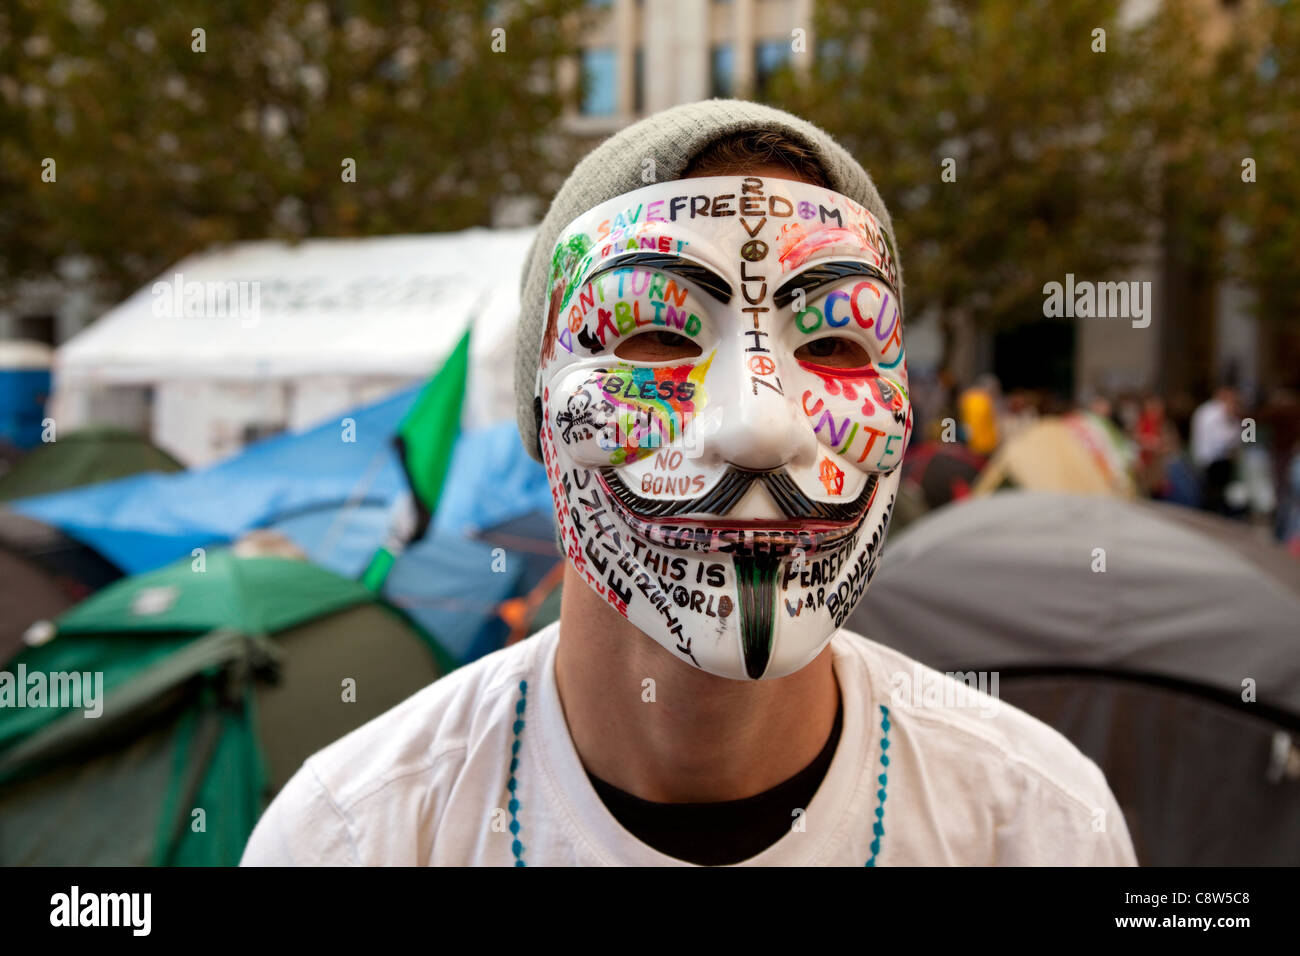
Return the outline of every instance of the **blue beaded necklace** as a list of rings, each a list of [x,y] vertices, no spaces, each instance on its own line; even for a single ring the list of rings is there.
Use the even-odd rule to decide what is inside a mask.
[[[520,697],[516,705],[516,719],[513,725],[512,757],[510,764],[510,775],[507,786],[510,796],[508,807],[511,818],[509,829],[513,836],[512,849],[515,860],[515,866],[520,867],[526,866],[523,856],[524,847],[519,838],[521,826],[517,815],[521,805],[517,797],[517,782],[516,775],[519,765],[519,754],[521,747],[521,737],[524,727],[524,713],[526,701],[527,682],[522,680],[519,684]]]
[[[516,867],[526,866],[523,856],[525,848],[520,839],[521,825],[518,815],[521,805],[517,795],[518,785],[517,774],[520,764],[521,737],[525,726],[524,714],[526,705],[527,681],[521,680],[519,684],[519,698],[515,705],[516,718],[513,724],[513,738],[511,750],[510,773],[507,786],[510,796],[507,806],[511,817],[509,829],[513,837],[511,848]],[[890,723],[888,707],[879,705],[882,717],[880,727],[882,735],[880,762],[883,769],[877,778],[880,788],[877,792],[878,803],[875,809],[876,820],[873,824],[874,837],[870,845],[871,855],[863,866],[874,867],[881,848],[883,833],[884,804],[887,796],[887,770],[890,760],[888,755]]]

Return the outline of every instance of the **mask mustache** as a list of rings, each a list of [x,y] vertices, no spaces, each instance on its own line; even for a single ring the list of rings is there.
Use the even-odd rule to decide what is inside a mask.
[[[697,512],[720,516],[728,514],[746,494],[754,482],[761,482],[785,518],[789,520],[820,519],[834,521],[853,521],[860,517],[870,502],[878,480],[877,474],[869,474],[862,490],[851,502],[822,502],[811,499],[800,490],[788,472],[783,468],[766,471],[755,471],[731,466],[711,489],[694,498],[683,500],[658,500],[645,498],[630,489],[613,467],[601,467],[600,473],[609,491],[626,507],[635,514],[648,518],[673,517]]]

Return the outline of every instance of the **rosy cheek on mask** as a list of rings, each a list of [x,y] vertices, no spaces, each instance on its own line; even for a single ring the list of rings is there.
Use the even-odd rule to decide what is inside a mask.
[[[910,406],[900,388],[872,371],[845,374],[842,370],[827,370],[815,375],[815,382],[805,381],[801,399],[802,408],[822,444],[864,472],[886,473],[893,470],[901,461],[910,419]]]
[[[900,464],[910,425],[910,404],[906,390],[902,339],[897,306],[888,290],[875,283],[862,281],[849,288],[833,291],[795,316],[796,336],[790,341],[798,356],[806,343],[822,342],[824,352],[833,353],[837,344],[843,353],[863,356],[860,362],[808,357],[799,360],[800,404],[820,443],[863,472],[887,473]]]

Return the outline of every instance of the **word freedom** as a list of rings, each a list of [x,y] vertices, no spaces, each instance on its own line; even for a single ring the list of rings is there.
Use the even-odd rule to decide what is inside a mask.
[[[39,671],[28,672],[25,664],[19,662],[16,675],[8,671],[0,671],[0,708],[84,708],[84,717],[93,719],[101,716],[103,711],[103,672],[53,672],[49,674]]]
[[[51,898],[50,924],[55,927],[131,927],[135,936],[148,936],[151,931],[151,893],[81,893],[78,886],[73,885],[69,893],[56,893]]]
[[[1053,281],[1042,286],[1044,295],[1043,316],[1053,318],[1131,318],[1133,328],[1147,328],[1151,321],[1152,283],[1148,281],[1110,282],[1075,281],[1073,273],[1067,273],[1065,284]]]

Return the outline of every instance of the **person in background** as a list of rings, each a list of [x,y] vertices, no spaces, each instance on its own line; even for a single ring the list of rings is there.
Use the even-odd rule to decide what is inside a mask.
[[[1132,433],[1139,450],[1138,476],[1141,487],[1154,498],[1165,498],[1168,490],[1167,459],[1175,449],[1176,439],[1173,430],[1166,416],[1165,404],[1161,396],[1149,395],[1144,400]]]
[[[1019,389],[1009,394],[1004,412],[999,419],[999,435],[1002,442],[1009,442],[1026,429],[1038,421],[1037,398],[1031,391]]]
[[[1200,405],[1193,414],[1191,424],[1191,452],[1193,461],[1200,474],[1203,487],[1203,509],[1230,516],[1235,513],[1226,499],[1226,490],[1233,477],[1235,456],[1241,441],[1239,398],[1234,387],[1224,385],[1219,388],[1210,399]]]
[[[1109,396],[1099,393],[1092,398],[1087,404],[1085,410],[1100,419],[1115,422],[1115,407]]]
[[[998,379],[990,373],[979,376],[973,385],[962,393],[959,399],[959,411],[962,433],[969,450],[978,455],[989,456],[998,446],[1000,438],[999,434],[997,405],[1000,394],[1000,385]]]
[[[1124,434],[1131,436],[1135,431],[1142,411],[1142,403],[1138,396],[1130,392],[1122,395],[1116,402],[1112,419]]]
[[[1300,531],[1300,392],[1293,388],[1281,387],[1272,391],[1256,415],[1261,430],[1266,431],[1272,458],[1274,480],[1278,498],[1274,533],[1279,541],[1287,541]]]

